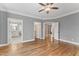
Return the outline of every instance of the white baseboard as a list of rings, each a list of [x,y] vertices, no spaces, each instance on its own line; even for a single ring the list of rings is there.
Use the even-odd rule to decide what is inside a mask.
[[[30,40],[26,40],[21,42],[15,43],[15,44],[27,42],[34,41],[34,39]],[[0,44],[0,47],[9,45],[9,43],[5,43],[7,44]]]
[[[75,42],[73,42],[66,40],[60,39],[60,41],[61,41],[73,44],[78,45],[79,45],[79,43]],[[28,40],[20,42],[18,43],[30,42],[30,41],[34,41],[34,39],[30,40]],[[0,44],[0,47],[10,45],[8,43],[6,44]],[[17,43],[16,42],[16,44],[17,44]]]
[[[73,44],[78,45],[79,45],[79,43],[66,40],[60,39],[60,41],[61,41]]]
[[[32,40],[27,40],[20,42],[22,43],[27,42],[34,41],[34,39],[30,39]]]
[[[0,44],[0,47],[10,45],[8,44]]]
[[[79,45],[79,43],[66,40],[62,39],[56,39],[54,40],[59,40],[65,42],[77,45]]]

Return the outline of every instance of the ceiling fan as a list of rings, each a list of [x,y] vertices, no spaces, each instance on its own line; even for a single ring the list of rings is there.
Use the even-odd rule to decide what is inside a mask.
[[[54,3],[39,3],[42,7],[38,12],[46,11],[47,15],[52,9],[56,10],[60,8],[54,6]]]

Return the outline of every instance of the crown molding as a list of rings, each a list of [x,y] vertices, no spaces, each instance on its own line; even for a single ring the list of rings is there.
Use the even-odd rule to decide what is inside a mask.
[[[44,19],[44,20],[48,20],[49,19],[49,20],[61,18],[66,16],[74,14],[79,13],[79,10],[75,10],[77,11],[70,12],[59,16],[52,18]]]
[[[79,13],[79,10],[75,10],[77,11],[74,11],[61,15],[54,18],[52,19],[56,19],[64,17],[70,15],[74,14]]]
[[[40,17],[36,17],[31,15],[29,15],[22,13],[14,11],[1,8],[0,11],[2,11],[15,14],[23,16],[31,17],[31,18],[42,19]]]
[[[14,11],[1,8],[0,9],[2,11],[3,11],[15,14],[25,16],[38,19],[47,20],[56,19],[64,17],[70,15],[74,14],[79,12],[79,10],[73,11],[59,16],[52,18],[46,18],[36,17],[32,15],[29,15],[22,13]]]

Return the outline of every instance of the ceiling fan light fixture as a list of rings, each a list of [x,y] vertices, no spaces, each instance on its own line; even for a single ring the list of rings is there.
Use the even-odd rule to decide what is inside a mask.
[[[50,8],[46,8],[45,11],[50,11],[51,9]]]

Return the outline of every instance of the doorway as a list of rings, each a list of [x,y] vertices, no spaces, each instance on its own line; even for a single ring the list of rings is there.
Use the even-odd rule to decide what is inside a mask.
[[[34,22],[34,37],[35,41],[37,41],[41,39],[41,22]]]
[[[8,42],[9,44],[13,44],[18,43],[23,41],[23,20],[16,19],[12,18],[8,18]]]
[[[45,39],[45,41],[49,42],[58,43],[57,39],[58,41],[59,39],[58,31],[59,32],[58,26],[58,22],[44,22],[43,25],[43,39]]]

